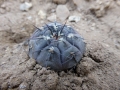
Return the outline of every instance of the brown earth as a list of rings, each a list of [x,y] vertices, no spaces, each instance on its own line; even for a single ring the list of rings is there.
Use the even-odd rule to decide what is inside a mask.
[[[69,70],[65,72],[63,71],[58,73],[51,70],[47,70],[46,68],[42,67],[35,62],[35,60],[29,58],[25,52],[22,46],[24,41],[27,40],[34,30],[33,24],[39,27],[50,21],[46,19],[42,20],[38,14],[38,10],[44,10],[47,14],[47,18],[56,9],[57,5],[51,2],[51,0],[30,0],[32,2],[33,6],[29,11],[25,12],[19,10],[20,5],[23,0],[0,0],[0,6],[1,4],[0,11],[0,90],[120,90],[120,5],[119,0],[80,0],[84,2],[79,5],[75,6],[76,5],[71,5],[72,1],[67,2],[66,4],[69,10],[71,15],[78,15],[81,19],[78,23],[72,22],[66,22],[73,27],[85,38],[86,46],[86,52],[80,63],[77,66],[75,70]],[[63,23],[66,21],[60,21],[57,17],[57,21]]]

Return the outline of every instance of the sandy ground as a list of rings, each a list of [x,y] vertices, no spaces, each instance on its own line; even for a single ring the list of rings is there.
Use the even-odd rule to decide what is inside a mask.
[[[34,30],[33,24],[39,27],[49,22],[46,18],[42,20],[38,14],[39,10],[44,10],[48,17],[56,10],[57,4],[52,3],[51,0],[30,0],[34,6],[26,12],[20,11],[19,7],[23,0],[1,0],[0,3],[1,7],[0,8],[0,90],[120,90],[120,5],[119,1],[115,0],[83,0],[83,3],[78,3],[81,5],[78,7],[73,5],[71,0],[65,4],[70,11],[70,15],[77,15],[81,18],[79,22],[75,23],[76,22],[67,22],[67,25],[70,25],[76,29],[80,34],[80,35],[84,37],[86,44],[86,52],[80,63],[77,65],[75,70],[69,70],[65,72],[63,71],[57,73],[51,70],[47,70],[47,69],[42,67],[35,62],[35,60],[29,58],[22,47],[23,42],[28,39]],[[66,21],[61,21],[57,17],[57,21],[63,23]],[[30,1],[26,0],[28,2]]]

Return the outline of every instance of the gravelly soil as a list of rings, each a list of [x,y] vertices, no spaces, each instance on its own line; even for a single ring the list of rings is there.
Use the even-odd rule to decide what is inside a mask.
[[[102,4],[96,2],[100,0],[93,1],[95,0],[87,0],[78,8],[75,6],[70,6],[69,2],[66,4],[70,10],[71,15],[78,15],[81,19],[78,23],[72,22],[67,22],[67,25],[71,25],[73,27],[85,38],[86,46],[86,52],[80,63],[76,67],[74,70],[69,70],[65,72],[63,71],[59,72],[55,72],[51,70],[47,70],[46,68],[42,67],[35,62],[35,60],[29,58],[25,52],[22,46],[24,41],[27,40],[34,30],[33,24],[39,27],[49,22],[47,19],[41,20],[37,12],[41,9],[46,11],[47,17],[55,10],[57,5],[51,2],[51,0],[32,0],[33,8],[27,12],[23,12],[18,9],[21,3],[19,0],[1,0],[0,3],[1,5],[5,4],[5,7],[0,7],[0,64],[0,90],[120,90],[120,11],[119,13],[120,7],[116,0],[101,0]],[[66,21],[60,21],[57,17],[57,21],[63,23]],[[109,1],[107,5],[105,1]]]

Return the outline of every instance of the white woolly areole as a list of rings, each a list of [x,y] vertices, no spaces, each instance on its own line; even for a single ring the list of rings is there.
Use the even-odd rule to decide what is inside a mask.
[[[48,49],[50,49],[49,52],[53,53],[54,49],[54,47],[52,46]]]
[[[70,35],[69,33],[67,37],[69,38],[74,37],[74,34],[70,33]]]
[[[49,40],[51,38],[48,36],[44,36],[43,37],[45,40]]]
[[[64,39],[63,38],[59,38],[60,41],[64,41]]]
[[[54,28],[57,32],[58,27],[55,25],[53,25]]]
[[[54,47],[52,46],[48,49],[53,50],[54,50]]]
[[[46,40],[49,40],[51,38],[48,36],[43,36],[45,35],[37,37],[38,38],[42,38]]]

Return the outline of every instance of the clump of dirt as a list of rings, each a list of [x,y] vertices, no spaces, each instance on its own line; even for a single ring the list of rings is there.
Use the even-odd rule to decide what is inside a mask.
[[[0,21],[1,19],[0,26],[0,59],[1,57],[0,64],[0,90],[57,90],[112,90],[120,90],[120,51],[119,53],[120,47],[120,29],[119,31],[120,25],[119,26],[120,18],[119,19],[120,14],[119,9],[120,7],[117,0],[87,0],[83,1],[85,5],[77,6],[79,9],[73,5],[70,9],[70,5],[74,1],[67,1],[64,5],[68,6],[69,11],[72,15],[76,15],[80,17],[80,21],[76,22],[67,22],[67,25],[70,25],[78,31],[80,35],[84,37],[86,44],[86,52],[81,60],[76,67],[70,70],[66,71],[56,72],[45,68],[36,63],[36,61],[28,57],[27,53],[25,51],[26,48],[23,47],[24,42],[30,37],[35,28],[33,25],[39,27],[43,25],[48,22],[47,18],[51,14],[56,15],[56,6],[60,4],[54,4],[51,0],[45,0],[44,2],[41,0],[38,1],[34,0],[29,1],[33,4],[32,8],[26,12],[20,11],[19,6],[23,3],[29,0],[16,0],[18,1],[9,0],[5,1],[1,0],[0,3],[1,6],[0,9],[4,10],[4,13],[0,13]],[[41,10],[45,10],[49,10],[49,15],[46,11],[46,18],[41,19],[38,13]],[[91,9],[91,8],[94,4],[100,8],[95,7]],[[53,5],[51,9],[49,9],[48,5]],[[101,16],[97,19],[97,13]],[[62,20],[58,22],[64,23]],[[9,10],[5,9],[9,7]],[[59,19],[57,16],[57,22]],[[106,3],[106,1],[111,3]],[[88,5],[90,7],[85,7]],[[94,12],[94,14],[90,11]]]
[[[90,8],[90,11],[97,17],[101,17],[105,15],[107,11],[111,6],[112,0],[96,0],[96,2],[93,2],[93,3]]]

